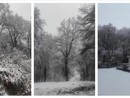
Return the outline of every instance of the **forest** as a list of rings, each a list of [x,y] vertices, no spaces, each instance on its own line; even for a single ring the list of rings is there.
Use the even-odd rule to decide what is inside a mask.
[[[47,22],[46,20],[41,18],[40,14],[40,10],[36,7],[35,6],[34,15],[34,65],[34,79],[35,83],[44,82],[65,82],[65,86],[66,84],[65,80],[66,81],[95,81],[95,6],[92,4],[88,5],[84,3],[79,9],[80,14],[78,16],[67,18],[69,19],[64,19],[57,28],[58,35],[55,36],[45,31],[44,27],[45,27]]]
[[[78,69],[79,74],[80,73],[82,81],[83,80],[93,80],[95,79],[94,74],[95,76],[95,53],[95,25],[95,9],[93,5],[88,11],[88,7],[84,5],[81,9],[80,7],[80,11],[82,14],[82,16],[78,16],[77,18],[70,18],[66,20],[63,20],[58,28],[58,36],[53,36],[45,31],[44,30],[44,26],[46,22],[40,18],[40,12],[37,7],[36,9],[35,7],[34,16],[34,23],[35,32],[34,36],[35,40],[35,82],[58,81],[69,81],[74,74]]]
[[[130,28],[126,28],[126,27],[119,29],[116,28],[116,27],[109,23],[109,24],[101,26],[102,25],[99,25],[98,30],[98,37],[99,35],[98,42],[99,47],[98,50],[99,67],[115,67],[120,65],[120,63],[122,64],[129,63],[130,49]],[[125,65],[124,67],[126,67]]]
[[[19,14],[14,14],[14,13],[10,8],[10,4],[4,3],[0,3],[0,95],[31,95],[31,21],[26,20],[21,16],[17,15]]]

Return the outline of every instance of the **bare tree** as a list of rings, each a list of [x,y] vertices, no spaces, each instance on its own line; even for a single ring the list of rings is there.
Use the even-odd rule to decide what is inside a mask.
[[[76,40],[79,36],[78,37],[79,33],[78,32],[79,26],[76,20],[73,18],[71,20],[71,18],[67,20],[63,20],[61,23],[60,27],[58,29],[59,33],[58,44],[58,49],[62,54],[64,58],[64,75],[66,79],[67,82],[69,79],[68,70],[69,72],[68,65],[69,61],[69,57],[71,53],[71,51],[73,47],[73,45]]]
[[[34,46],[35,56],[34,60],[35,59],[34,63],[35,65],[35,69],[34,67],[35,74],[34,79],[35,77],[35,82],[39,82],[39,81],[41,82],[42,81],[46,82],[47,78],[47,75],[48,69],[47,69],[49,65],[49,53],[47,49],[48,49],[48,48],[47,44],[46,44],[48,40],[47,39],[47,35],[43,28],[45,24],[44,19],[43,21],[40,17],[40,10],[36,8],[35,7],[34,14]]]
[[[80,71],[82,72],[81,73],[85,74],[83,75],[83,79],[85,80],[89,79],[90,80],[94,80],[95,78],[95,62],[94,64],[95,60],[95,6],[92,4],[88,5],[84,5],[79,9],[81,13],[81,16],[78,16],[78,21],[81,27],[80,31],[82,39],[81,41],[82,43],[81,55],[82,57],[81,56],[80,66],[82,61],[82,66],[84,66],[80,68],[85,72]]]

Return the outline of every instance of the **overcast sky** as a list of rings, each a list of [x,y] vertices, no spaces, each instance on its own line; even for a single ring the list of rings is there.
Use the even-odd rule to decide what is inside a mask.
[[[119,4],[120,3],[115,4],[109,3],[108,4],[104,3],[105,4],[100,4],[98,5],[99,9],[98,17],[99,19],[99,24],[103,25],[106,24],[111,23],[119,29],[123,27],[130,27],[130,4],[121,3]]]
[[[23,18],[27,20],[31,20],[31,4],[27,3],[9,3],[10,7],[10,8],[13,12],[18,14],[18,15],[23,17]]]
[[[40,9],[41,17],[43,19],[46,21],[47,26],[45,26],[45,29],[47,32],[52,34],[55,35],[57,34],[57,27],[59,27],[62,20],[64,19],[68,19],[70,17],[74,17],[78,15],[79,15],[79,10],[77,9],[79,9],[81,4],[75,3],[77,4],[69,4],[71,3],[65,4],[59,4],[61,3],[57,4],[52,3],[54,4],[45,3],[47,4],[35,4],[35,8],[36,7]]]

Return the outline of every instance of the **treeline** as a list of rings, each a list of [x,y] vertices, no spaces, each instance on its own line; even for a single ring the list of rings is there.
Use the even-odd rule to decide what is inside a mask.
[[[35,82],[40,82],[45,81],[43,82],[50,81],[68,81],[74,78],[74,80],[95,80],[95,6],[93,5],[83,5],[79,10],[82,14],[75,18],[68,18],[70,19],[63,20],[58,28],[58,34],[57,36],[53,36],[45,31],[43,27],[45,26],[46,22],[46,21],[41,19],[40,16],[40,12],[38,8],[35,8],[34,13],[34,42],[35,47],[34,54],[34,61],[35,59],[34,66],[34,76]]]
[[[10,10],[10,8],[9,4],[1,3],[0,4],[0,95],[30,95],[31,93],[31,53],[31,22],[26,20],[22,17],[18,15],[13,13],[14,12]]]
[[[111,24],[106,25],[100,26],[99,24],[98,31],[98,43],[99,47],[98,49],[99,67],[106,66],[108,67],[117,66],[118,63],[128,63],[128,57],[130,54],[130,28],[125,28],[125,27],[121,29],[118,29]]]
[[[21,51],[25,54],[30,58],[31,56],[31,22],[24,19],[20,16],[16,14],[14,15],[12,11],[11,12],[9,4],[7,4],[1,3],[0,6],[0,54],[5,54],[9,53],[13,51],[13,49],[17,49]]]

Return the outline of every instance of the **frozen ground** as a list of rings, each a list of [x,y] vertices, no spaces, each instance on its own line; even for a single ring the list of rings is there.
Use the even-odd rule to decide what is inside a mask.
[[[98,72],[98,94],[101,95],[130,95],[130,73],[119,70],[116,70],[116,68],[109,68],[111,69],[107,68],[103,68],[105,69],[99,69]]]
[[[95,84],[94,82],[86,81],[82,82],[84,81],[80,81],[76,82],[72,81],[70,82],[47,82],[43,83],[45,82],[39,83],[35,83],[34,87],[35,89],[34,93],[36,94],[34,95],[95,95]]]

